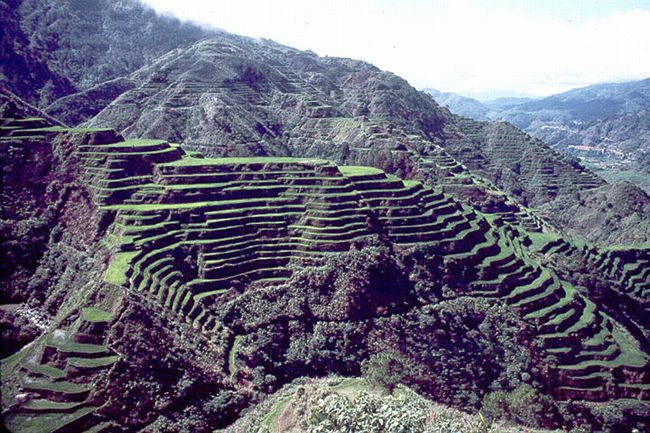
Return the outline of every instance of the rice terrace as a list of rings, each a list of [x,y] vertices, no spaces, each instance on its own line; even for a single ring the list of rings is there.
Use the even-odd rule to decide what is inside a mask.
[[[603,157],[577,158],[549,128],[568,128],[566,105],[575,102],[574,116],[594,116],[594,106],[579,93],[481,106],[455,95],[414,89],[406,80],[365,62],[302,51],[268,40],[236,35],[155,12],[141,1],[60,1],[16,0],[2,3],[3,45],[0,91],[0,152],[2,163],[2,273],[0,293],[2,424],[6,431],[32,433],[219,432],[550,433],[641,433],[650,425],[650,198],[645,190],[647,144],[625,139]],[[650,99],[648,79],[615,88],[598,84],[588,93],[607,114],[608,126],[623,115],[615,98],[628,98],[627,109]]]

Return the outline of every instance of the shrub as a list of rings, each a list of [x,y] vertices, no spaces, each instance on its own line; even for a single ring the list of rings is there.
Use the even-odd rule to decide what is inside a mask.
[[[551,397],[541,394],[534,388],[527,384],[522,384],[509,393],[501,391],[492,392],[483,399],[482,413],[492,419],[501,419],[508,420],[532,427],[553,427],[553,420],[558,418],[558,410]]]
[[[405,382],[406,377],[414,373],[415,368],[410,361],[395,351],[388,351],[376,354],[363,361],[361,365],[361,370],[364,377],[369,384],[380,387],[385,390],[391,395],[398,384]]]
[[[308,433],[345,433],[349,432],[368,433],[407,433],[424,432],[427,419],[428,408],[424,400],[405,394],[397,396],[383,397],[372,395],[362,391],[352,402],[345,396],[332,394],[319,401],[309,421]]]

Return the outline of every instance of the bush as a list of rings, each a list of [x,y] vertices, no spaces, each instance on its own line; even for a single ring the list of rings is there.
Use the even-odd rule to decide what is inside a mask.
[[[368,433],[409,433],[424,432],[427,419],[428,408],[424,400],[404,394],[397,396],[383,397],[372,395],[362,391],[352,402],[345,396],[332,394],[319,401],[309,422],[308,433],[345,433],[349,432]]]
[[[379,387],[385,390],[390,394],[392,394],[397,385],[404,382],[408,375],[412,375],[415,369],[411,362],[395,351],[388,351],[373,355],[369,358],[363,361],[361,365],[361,370],[364,377],[369,384]]]
[[[554,427],[554,419],[558,419],[558,410],[552,398],[546,395],[541,394],[534,388],[527,384],[522,384],[509,393],[501,391],[492,392],[484,398],[482,408],[482,413],[492,419],[502,419],[511,421],[533,427]]]

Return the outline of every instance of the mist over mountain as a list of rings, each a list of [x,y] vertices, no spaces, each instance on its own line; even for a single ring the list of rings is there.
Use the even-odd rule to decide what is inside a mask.
[[[421,90],[431,95],[433,98],[439,105],[447,107],[452,113],[482,121],[488,120],[489,109],[487,106],[475,99],[466,97],[455,93],[441,92],[431,88],[426,88]]]

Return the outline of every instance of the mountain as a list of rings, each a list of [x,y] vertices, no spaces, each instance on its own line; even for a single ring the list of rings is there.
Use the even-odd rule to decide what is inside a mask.
[[[42,1],[3,10],[12,21],[2,49],[12,63],[35,69],[28,81],[6,77],[0,87],[0,206],[0,352],[2,427],[10,432],[132,432],[320,430],[361,429],[382,423],[410,433],[473,427],[489,433],[547,428],[612,433],[644,428],[650,413],[650,338],[648,288],[650,284],[650,197],[630,183],[611,183],[506,122],[480,122],[453,114],[394,74],[357,60],[319,56],[269,41],[214,31],[192,40],[193,27],[159,16],[132,0],[104,3]],[[67,71],[57,60],[91,49],[105,36],[108,44],[133,46],[136,62],[103,77],[97,69],[131,59],[116,47]],[[43,102],[42,75],[59,75],[77,90]],[[67,43],[37,56],[31,48],[47,33]],[[188,36],[157,41],[157,26]],[[35,34],[24,30],[50,12],[57,19],[39,23]],[[111,30],[95,24],[113,22],[120,35],[112,39]]]
[[[3,209],[14,196],[24,197],[23,203],[2,226],[13,230],[2,249],[12,261],[3,270],[4,338],[36,339],[1,362],[3,418],[9,431],[88,431],[211,431],[229,426],[243,410],[289,382],[312,376],[365,374],[365,381],[390,389],[400,382],[437,401],[534,426],[586,425],[607,429],[623,418],[626,426],[639,426],[647,417],[648,326],[642,318],[647,314],[648,247],[599,248],[570,241],[531,222],[527,227],[460,203],[437,186],[397,178],[373,167],[339,166],[323,159],[282,157],[208,158],[163,140],[125,139],[109,129],[51,127],[47,120],[21,116],[24,105],[9,95],[3,97],[1,150],[4,176]],[[40,254],[29,268],[18,253],[22,251]],[[367,407],[355,422],[372,415]]]
[[[478,120],[489,119],[507,121],[529,133],[563,154],[580,159],[608,180],[629,180],[650,192],[650,180],[637,166],[636,160],[650,151],[650,143],[648,110],[650,110],[650,78],[644,80],[620,83],[606,83],[575,89],[559,94],[536,100],[525,98],[503,98],[483,103],[481,109],[476,103],[438,92],[440,100],[441,104],[448,105],[452,112]]]
[[[534,98],[524,97],[502,97],[483,102],[482,104],[487,107],[493,110],[500,110],[516,105],[524,103],[531,102],[535,100]]]
[[[141,67],[147,62],[172,49],[195,41],[215,32],[182,22],[175,18],[159,16],[149,8],[136,1],[116,1],[99,0],[87,1],[63,0],[55,3],[45,0],[3,0],[0,4],[3,24],[0,74],[13,84],[8,88],[21,97],[44,108],[61,97],[85,91],[125,75]],[[97,111],[87,106],[84,118],[91,116]],[[116,96],[109,91],[109,95],[99,95],[108,103],[107,97]],[[74,116],[69,122],[73,124],[80,118]],[[60,119],[68,122],[64,114]]]
[[[440,92],[431,88],[424,88],[422,91],[431,95],[438,104],[442,106],[446,106],[452,113],[478,120],[484,121],[489,119],[489,109],[483,104],[476,99],[465,97],[456,93]]]
[[[477,195],[462,192],[483,187],[469,180],[458,181],[460,173],[474,173],[489,180],[525,206],[535,206],[563,195],[602,185],[604,181],[573,161],[565,158],[520,131],[505,124],[474,122],[452,114],[435,103],[431,97],[414,89],[403,79],[363,62],[329,57],[324,58],[267,41],[222,34],[173,51],[128,76],[132,86],[86,124],[93,127],[115,127],[127,137],[158,137],[175,142],[184,142],[189,148],[211,156],[245,156],[249,155],[324,157],[341,163],[373,165],[406,177],[431,176],[441,179],[462,196]]]
[[[632,113],[647,109],[650,104],[650,77],[644,80],[619,83],[604,83],[571,90],[563,93],[532,101],[519,104],[512,107],[512,112],[507,111],[500,116],[504,119],[511,122],[521,128],[529,128],[533,122],[545,119],[560,122],[574,122],[578,123],[604,119],[608,117],[625,113]]]

